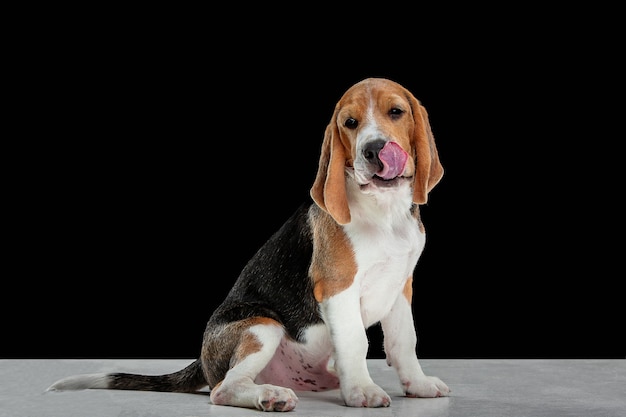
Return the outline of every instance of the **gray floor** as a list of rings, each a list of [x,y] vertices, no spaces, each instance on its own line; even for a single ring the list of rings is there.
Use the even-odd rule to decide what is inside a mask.
[[[421,360],[422,366],[427,374],[439,376],[451,387],[451,397],[431,399],[416,399],[404,398],[394,371],[386,366],[383,360],[369,360],[368,364],[374,380],[393,397],[390,408],[376,409],[349,408],[344,406],[337,390],[324,393],[298,393],[300,403],[288,415],[311,416],[409,416],[414,417],[461,416],[465,417],[516,416],[577,416],[626,417],[626,360],[457,360]],[[137,417],[251,416],[265,414],[259,411],[212,405],[207,394],[188,394],[95,390],[71,392],[45,392],[46,388],[57,379],[74,374],[113,371],[141,372],[154,374],[174,371],[191,362],[190,360],[0,360],[0,417],[98,417],[102,416]]]

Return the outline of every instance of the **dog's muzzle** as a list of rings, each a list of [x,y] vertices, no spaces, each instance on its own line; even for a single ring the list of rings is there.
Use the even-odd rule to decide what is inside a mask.
[[[408,154],[395,142],[379,139],[370,142],[365,145],[362,151],[363,158],[368,163],[368,169],[372,172],[374,176],[384,180],[391,180],[401,175],[404,171],[408,158]]]

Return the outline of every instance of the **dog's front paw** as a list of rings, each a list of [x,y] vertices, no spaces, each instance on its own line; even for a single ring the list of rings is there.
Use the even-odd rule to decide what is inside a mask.
[[[450,392],[450,390],[446,384],[437,377],[427,376],[422,377],[407,381],[402,381],[403,388],[407,397],[415,397],[430,398],[448,396]]]
[[[391,403],[391,399],[384,390],[375,384],[370,384],[372,385],[350,387],[346,389],[342,389],[342,395],[347,406],[356,407],[368,407],[372,408],[379,407],[388,407]]]

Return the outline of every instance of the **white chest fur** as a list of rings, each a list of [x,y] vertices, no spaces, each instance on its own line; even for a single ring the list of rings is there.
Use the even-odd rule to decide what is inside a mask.
[[[357,285],[360,295],[360,305],[363,324],[368,327],[379,321],[386,315],[397,298],[402,293],[405,283],[412,274],[425,243],[425,235],[420,230],[417,219],[410,214],[410,194],[408,190],[402,199],[407,203],[398,207],[397,200],[398,196],[392,197],[387,202],[396,201],[393,205],[387,205],[385,197],[363,196],[357,205],[351,205],[352,221],[344,228],[353,246],[358,270],[353,285]]]

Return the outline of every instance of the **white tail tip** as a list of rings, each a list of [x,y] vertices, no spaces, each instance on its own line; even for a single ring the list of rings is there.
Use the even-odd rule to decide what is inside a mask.
[[[108,378],[106,374],[102,373],[96,374],[86,374],[71,376],[57,381],[45,390],[48,391],[79,390],[88,389],[104,389],[108,388]]]

